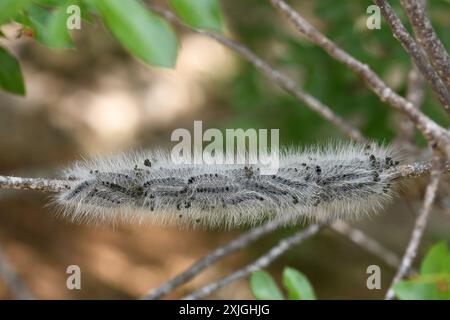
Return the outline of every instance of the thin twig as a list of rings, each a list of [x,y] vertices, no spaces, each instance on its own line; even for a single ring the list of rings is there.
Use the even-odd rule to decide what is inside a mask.
[[[400,43],[412,59],[414,63],[429,83],[438,96],[439,100],[446,111],[446,112],[450,114],[450,94],[442,80],[429,62],[422,49],[409,33],[398,17],[393,9],[386,0],[373,0],[379,7],[382,14],[388,23],[392,31],[394,36]]]
[[[365,233],[353,227],[342,221],[337,221],[330,227],[335,231],[348,238],[357,245],[362,248],[376,256],[380,258],[388,265],[396,269],[400,264],[400,258],[393,252],[381,245],[379,242],[365,234]]]
[[[436,160],[436,169],[434,166],[431,175],[430,182],[426,189],[423,205],[417,218],[415,224],[411,237],[399,268],[387,292],[385,299],[390,300],[394,298],[394,286],[399,281],[407,274],[410,269],[414,259],[417,255],[417,251],[425,229],[438,188],[439,183],[442,176],[442,170],[438,160]]]
[[[251,230],[241,235],[225,245],[218,248],[213,251],[206,256],[196,262],[183,272],[166,282],[146,296],[142,299],[151,300],[158,299],[174,290],[174,289],[187,282],[198,274],[203,270],[221,259],[231,254],[270,233],[287,223],[285,219],[278,219],[269,222],[262,226]]]
[[[40,178],[28,178],[8,176],[0,176],[0,189],[9,189],[32,190],[47,192],[52,192],[54,193],[69,189],[70,187],[68,180]],[[400,165],[391,169],[387,174],[390,176],[387,178],[394,180],[410,178],[415,178],[423,176],[429,173],[431,169],[431,163],[427,162],[415,162],[415,163]],[[450,164],[446,164],[444,171],[446,172],[450,171]]]
[[[432,162],[414,162],[416,163],[400,165],[396,168],[392,169],[389,175],[389,179],[395,180],[399,180],[411,178],[418,178],[429,174],[432,168]],[[446,163],[444,167],[444,172],[450,172],[450,163]]]
[[[185,24],[176,17],[171,11],[156,6],[150,5],[151,9],[157,13],[163,16],[168,20],[173,22],[196,33],[203,35],[212,39],[233,50],[252,64],[269,78],[282,88],[302,102],[312,110],[316,112],[340,129],[353,140],[362,142],[366,140],[360,132],[360,131],[348,124],[344,119],[337,115],[326,105],[313,96],[298,87],[297,83],[290,78],[273,67],[270,64],[259,57],[249,49],[238,43],[221,35],[203,30],[193,28]]]
[[[407,87],[406,100],[410,101],[416,109],[421,109],[425,96],[424,79],[415,65],[413,65],[410,70],[408,74]],[[413,123],[403,115],[399,121],[399,127],[398,131],[397,138],[398,143],[403,145],[407,147],[412,151],[418,148],[413,144],[415,136],[415,127]],[[419,0],[420,4],[425,9],[427,5],[427,0]]]
[[[432,64],[440,76],[449,91],[450,91],[450,57],[446,49],[436,33],[426,13],[426,7],[418,1],[410,0],[399,0],[406,13],[412,26],[414,33],[419,43],[424,49],[428,56]]]
[[[416,67],[412,67],[408,75],[408,80],[406,97],[408,101],[411,101],[416,108],[420,109],[423,103],[425,95],[424,84],[424,79],[418,71]]]
[[[7,257],[4,252],[0,248],[0,276],[3,280],[6,286],[17,299],[22,300],[29,300],[34,299],[33,294],[29,290],[25,284],[14,269],[11,263],[9,262]]]
[[[247,276],[254,271],[267,267],[270,264],[276,259],[293,246],[298,244],[316,234],[320,230],[322,226],[318,224],[314,224],[298,232],[293,235],[282,240],[265,254],[250,264],[239,270],[215,282],[211,283],[184,297],[183,299],[190,300],[202,298],[231,283]]]
[[[159,299],[163,296],[168,294],[197,275],[206,268],[229,255],[257,240],[263,236],[272,232],[284,224],[286,220],[278,219],[270,222],[260,227],[251,230],[247,232],[223,246],[216,249],[206,256],[195,263],[183,272],[166,282],[143,298],[148,300]],[[387,249],[375,240],[367,235],[362,231],[348,225],[341,221],[333,223],[332,228],[344,236],[349,238],[357,245],[371,253],[379,257],[392,267],[397,268],[400,262],[400,258],[394,253]]]
[[[410,70],[408,74],[408,78],[406,99],[412,103],[416,109],[420,109],[423,103],[425,95],[424,84],[424,80],[423,78],[415,66],[413,66]],[[399,143],[405,144],[412,144],[414,139],[415,133],[415,127],[411,121],[403,115],[399,121],[398,135],[397,139]]]
[[[296,11],[291,8],[287,3],[282,0],[269,0],[272,5],[277,9],[294,25],[296,29],[307,37],[311,41],[322,48],[333,58],[347,66],[351,70],[365,80],[371,90],[379,96],[382,101],[387,103],[407,116],[416,126],[430,142],[440,148],[450,159],[450,133],[435,122],[419,110],[411,103],[388,87],[381,79],[368,65],[361,62],[345,51],[324,35],[313,26]]]
[[[69,189],[69,184],[68,186],[67,181],[54,179],[36,178],[27,178],[8,176],[0,176],[0,189],[14,189],[33,190],[49,192],[59,192],[66,189]]]

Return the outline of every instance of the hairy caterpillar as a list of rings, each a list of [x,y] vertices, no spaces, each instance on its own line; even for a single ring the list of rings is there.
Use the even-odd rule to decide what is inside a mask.
[[[284,150],[280,156],[280,167],[276,175],[260,175],[258,165],[176,165],[171,161],[169,153],[161,151],[124,154],[115,157],[79,162],[65,172],[72,188],[57,195],[55,201],[62,209],[63,214],[78,220],[94,222],[119,218],[140,220],[147,217],[154,217],[166,222],[177,222],[183,225],[199,224],[211,227],[221,226],[228,228],[246,224],[252,224],[284,215],[288,221],[303,218],[323,219],[350,218],[378,211],[394,194],[389,170],[399,164],[398,157],[392,149],[374,144],[364,145],[349,143],[329,143],[321,147],[311,147],[304,150]]]

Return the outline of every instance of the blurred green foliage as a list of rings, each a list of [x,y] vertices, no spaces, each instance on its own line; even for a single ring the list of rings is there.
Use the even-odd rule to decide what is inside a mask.
[[[105,24],[119,42],[136,57],[147,64],[166,67],[173,67],[177,56],[177,42],[175,34],[167,23],[161,18],[152,13],[148,10],[138,1],[133,0],[129,1],[115,0],[94,0],[95,7],[97,8]]]
[[[69,30],[67,26],[68,20],[75,12],[68,10],[72,5],[78,8],[79,17],[92,22],[92,15],[98,16],[122,46],[138,59],[146,64],[164,67],[173,67],[176,62],[178,47],[176,35],[169,24],[162,18],[153,13],[142,1],[136,0],[33,0],[1,0],[0,5],[0,25],[13,21],[22,25],[24,33],[29,35],[47,47],[61,49],[74,47]],[[194,2],[182,0],[172,0],[171,4],[184,22],[194,27],[222,31],[222,14],[218,0],[203,0]],[[1,51],[0,60],[0,87],[9,92],[21,95],[25,93],[21,72],[16,59],[9,54],[6,50],[0,47]]]
[[[0,2],[0,24],[2,24],[9,21],[11,17],[12,17],[18,12],[25,8],[29,5],[31,4],[31,0],[4,0]]]

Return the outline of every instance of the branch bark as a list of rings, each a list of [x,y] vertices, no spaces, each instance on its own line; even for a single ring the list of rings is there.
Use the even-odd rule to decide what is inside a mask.
[[[59,179],[35,178],[29,178],[9,176],[0,176],[0,189],[9,189],[32,190],[55,193],[65,190],[70,189],[70,185],[67,180]],[[390,179],[396,180],[410,178],[417,178],[428,174],[431,170],[432,164],[429,162],[415,162],[413,163],[400,165],[392,169],[387,173],[390,177]],[[450,164],[446,164],[444,170],[446,172],[450,172]]]
[[[413,29],[413,31],[419,43],[424,49],[428,56],[431,62],[445,84],[448,90],[450,91],[450,57],[446,49],[440,40],[427,16],[426,7],[417,0],[399,0],[404,9],[408,17]]]
[[[450,94],[446,86],[432,66],[423,52],[422,49],[406,29],[398,17],[393,9],[386,0],[373,0],[379,7],[382,13],[389,25],[393,33],[394,37],[398,40],[422,74],[429,83],[437,95],[439,100],[447,113],[450,115]],[[410,3],[415,2],[410,0]]]
[[[424,86],[424,80],[422,76],[415,66],[412,66],[408,74],[408,78],[406,99],[412,103],[416,109],[421,109],[425,95]],[[415,135],[415,127],[413,123],[407,118],[403,114],[399,120],[399,126],[397,138],[397,141],[402,144],[412,145]]]
[[[66,180],[51,179],[41,178],[27,178],[8,176],[0,176],[0,189],[11,189],[34,190],[48,192],[59,192],[66,189],[70,188]]]

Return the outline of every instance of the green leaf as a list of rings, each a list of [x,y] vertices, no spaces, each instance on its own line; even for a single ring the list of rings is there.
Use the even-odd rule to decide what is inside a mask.
[[[411,281],[399,281],[394,287],[394,291],[398,298],[402,300],[425,300],[430,299],[433,295],[433,289],[432,285],[428,284]]]
[[[288,298],[291,300],[316,300],[315,294],[311,284],[305,275],[293,268],[286,267],[283,272],[283,284],[288,291]]]
[[[256,271],[251,274],[250,283],[251,288],[252,292],[256,299],[261,300],[282,300],[283,296],[281,292],[272,278],[267,272],[261,271]]]
[[[427,276],[421,276],[415,279],[411,280],[399,281],[394,287],[394,291],[398,298],[402,300],[450,300],[450,277],[447,273],[447,275]]]
[[[25,13],[21,13],[15,17],[15,21],[33,30],[37,41],[48,47],[57,49],[66,48],[73,48],[74,46],[67,27],[67,20],[69,16],[66,11],[68,5],[72,4],[75,1],[71,0],[60,3],[60,7],[53,9],[47,9],[37,5],[30,6]]]
[[[16,18],[16,21],[32,29],[35,35],[35,39],[42,44],[46,45],[47,37],[46,35],[48,22],[52,14],[47,10],[37,5],[31,5],[27,10],[26,14],[20,16]]]
[[[94,0],[95,5],[108,28],[121,44],[136,57],[147,64],[165,67],[173,67],[176,61],[177,49],[177,42],[175,34],[170,27],[164,20],[150,12],[138,1],[134,0]]]
[[[394,287],[394,291],[399,298],[405,300],[417,299],[426,300],[450,300],[450,255],[447,246],[445,242],[439,242],[430,249],[422,262],[419,276],[413,279],[398,282]]]
[[[48,47],[60,49],[63,48],[70,48],[74,47],[74,46],[67,27],[67,20],[69,16],[66,12],[67,6],[63,5],[52,12],[48,18],[46,25],[46,31],[44,34],[44,42]]]
[[[420,271],[421,275],[435,274],[444,273],[450,273],[450,257],[446,243],[443,241],[436,244],[430,249],[422,262]]]
[[[25,89],[21,69],[19,64],[16,58],[11,55],[8,51],[1,47],[0,48],[0,87],[9,92],[20,95],[25,95]]]
[[[31,0],[1,0],[0,3],[0,24],[2,24],[7,21],[13,18],[19,12],[23,9],[30,3],[31,3]]]
[[[220,5],[218,0],[170,0],[170,3],[178,15],[184,22],[193,27],[201,29],[206,29],[221,32],[222,30],[222,15]]]

